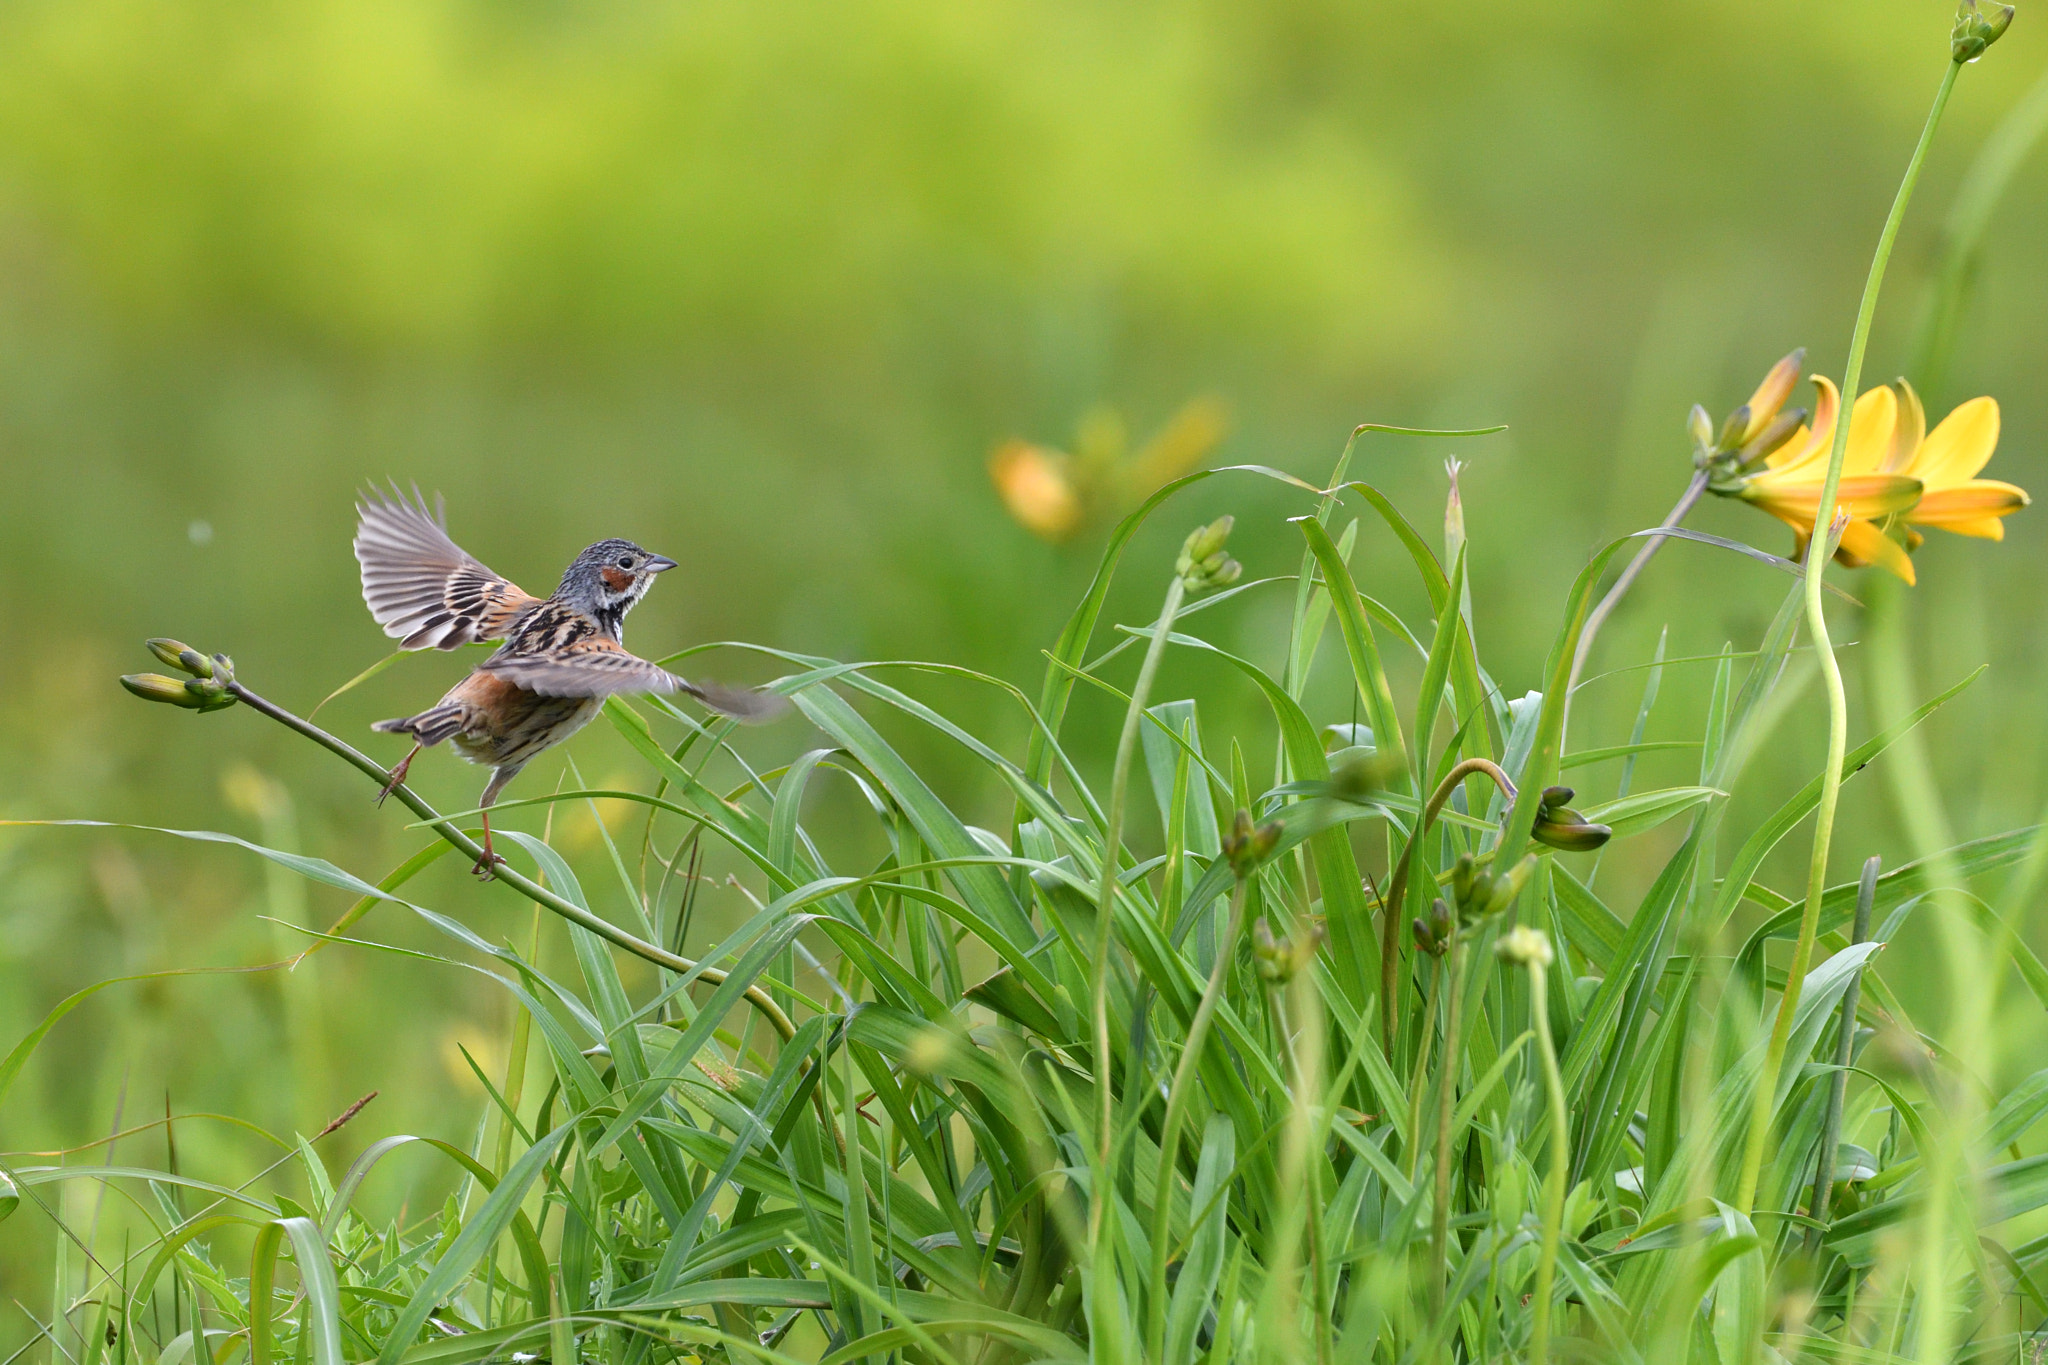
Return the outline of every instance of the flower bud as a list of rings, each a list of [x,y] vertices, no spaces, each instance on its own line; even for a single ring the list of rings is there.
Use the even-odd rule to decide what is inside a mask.
[[[204,702],[188,692],[184,682],[161,674],[146,673],[133,675],[123,675],[120,679],[121,684],[134,695],[147,701],[166,703],[190,709],[198,709]]]
[[[214,675],[212,665],[199,651],[174,639],[155,638],[146,642],[149,649],[164,664],[200,678],[210,678]]]
[[[1226,515],[1190,534],[1176,563],[1176,571],[1189,593],[1201,593],[1227,586],[1241,577],[1242,566],[1223,551],[1235,518]]]
[[[1239,808],[1234,818],[1231,832],[1221,840],[1221,850],[1238,879],[1246,878],[1273,852],[1283,832],[1282,822],[1275,820],[1253,827],[1249,811]]]
[[[1743,444],[1752,441],[1770,424],[1798,383],[1804,359],[1804,348],[1798,348],[1777,362],[1761,382],[1745,406],[1751,415],[1741,439]]]
[[[1284,985],[1311,963],[1326,935],[1322,923],[1311,921],[1285,941],[1276,941],[1263,917],[1255,927],[1253,947],[1255,966],[1260,978],[1274,985]]]
[[[1807,414],[1804,409],[1795,409],[1780,414],[1750,438],[1736,454],[1741,466],[1747,468],[1767,458],[1793,437],[1806,420]]]
[[[1974,62],[2005,33],[2014,18],[2014,7],[2009,4],[1993,4],[1987,14],[1981,9],[1977,0],[1963,0],[1958,8],[1951,41],[1951,59],[1957,63]]]
[[[1451,879],[1454,900],[1461,906],[1469,901],[1473,892],[1477,875],[1476,859],[1469,852],[1459,856],[1452,870]]]
[[[1537,866],[1538,856],[1532,853],[1527,855],[1506,874],[1493,879],[1491,893],[1484,912],[1489,915],[1501,913],[1511,907]]]
[[[1226,514],[1207,525],[1199,528],[1189,536],[1184,544],[1183,553],[1189,560],[1198,562],[1221,552],[1234,525],[1234,516]]]
[[[1503,961],[1516,965],[1534,965],[1547,969],[1554,961],[1554,952],[1548,936],[1541,930],[1527,925],[1517,925],[1502,936],[1495,946],[1496,955]]]
[[[1612,836],[1610,827],[1589,822],[1566,804],[1573,798],[1574,792],[1570,787],[1554,786],[1545,789],[1541,796],[1538,813],[1531,835],[1540,842],[1563,851],[1590,851],[1601,847]]]
[[[1741,445],[1747,437],[1751,421],[1751,409],[1747,403],[1732,411],[1725,420],[1717,436],[1716,445],[1719,450],[1731,450]]]
[[[1715,433],[1711,418],[1703,406],[1696,403],[1692,407],[1688,416],[1688,431],[1694,443],[1697,453],[1702,457],[1710,455],[1714,447]]]
[[[1552,818],[1539,818],[1532,828],[1532,837],[1542,844],[1561,851],[1580,852],[1597,850],[1612,838],[1611,827],[1587,821],[1576,812],[1566,808],[1561,808]]]
[[[1419,916],[1411,920],[1411,929],[1419,951],[1435,956],[1439,949],[1433,936],[1425,923]]]

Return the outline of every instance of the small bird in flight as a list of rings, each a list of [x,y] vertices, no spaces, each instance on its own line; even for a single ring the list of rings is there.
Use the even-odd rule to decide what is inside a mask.
[[[611,693],[684,692],[712,711],[750,725],[773,720],[789,710],[788,700],[770,692],[691,682],[623,650],[622,620],[660,574],[677,563],[623,539],[606,539],[588,547],[569,565],[552,596],[534,597],[468,555],[448,535],[439,498],[432,514],[416,488],[409,499],[394,486],[390,496],[374,490],[358,502],[359,522],[354,542],[366,604],[379,626],[404,649],[452,649],[475,640],[505,642],[428,711],[372,724],[374,731],[409,734],[415,741],[378,799],[401,783],[419,750],[449,740],[464,758],[493,770],[479,802],[483,818],[483,855],[474,870],[485,879],[503,858],[493,853],[487,809],[528,762],[584,727]]]

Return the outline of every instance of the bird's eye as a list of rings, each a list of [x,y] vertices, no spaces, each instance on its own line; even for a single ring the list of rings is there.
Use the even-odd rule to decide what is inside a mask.
[[[617,562],[619,567],[627,569],[631,569],[634,565],[634,560],[632,556],[628,555],[621,557]]]

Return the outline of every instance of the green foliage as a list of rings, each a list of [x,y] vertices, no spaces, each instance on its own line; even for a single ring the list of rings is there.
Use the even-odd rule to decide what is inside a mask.
[[[399,1135],[371,1142],[337,1179],[310,1141],[239,1189],[168,1168],[15,1164],[22,1197],[65,1219],[64,1185],[94,1181],[127,1200],[123,1249],[61,1266],[50,1348],[78,1361],[250,1360],[424,1362],[482,1359],[1326,1360],[1497,1359],[1530,1349],[1540,1285],[1550,1350],[1599,1359],[1750,1359],[1805,1332],[1886,1360],[1917,1308],[1895,1235],[1927,1205],[1923,1170],[1946,1073],[1899,1074],[1858,1042],[1830,1224],[1806,1216],[1840,1000],[1858,972],[1867,1029],[1908,1036],[1873,942],[1839,950],[1806,979],[1772,1102],[1774,1158],[1749,1216],[1725,1205],[1762,1056],[1758,999],[1781,984],[1764,946],[1791,931],[1797,907],[1755,879],[1767,852],[1812,809],[1818,778],[1723,859],[1716,851],[1747,761],[1782,720],[1800,585],[1752,650],[1718,656],[1697,781],[1587,802],[1620,842],[1663,838],[1662,866],[1637,905],[1617,911],[1593,891],[1589,855],[1526,848],[1536,793],[1570,762],[1558,696],[1605,553],[1581,577],[1551,651],[1550,692],[1512,704],[1490,682],[1460,605],[1465,551],[1448,573],[1383,497],[1358,489],[1404,541],[1435,617],[1406,750],[1382,763],[1357,729],[1337,726],[1334,765],[1301,698],[1331,616],[1347,647],[1325,658],[1388,736],[1404,732],[1347,553],[1322,530],[1346,494],[1319,498],[1288,659],[1303,661],[1292,684],[1204,637],[1211,613],[1134,631],[1256,686],[1272,725],[1236,734],[1206,727],[1202,699],[1125,701],[1145,741],[1124,751],[1158,812],[1158,843],[1125,849],[1103,879],[1104,803],[1079,776],[1098,767],[1035,708],[1030,754],[978,738],[868,667],[789,655],[788,693],[827,743],[767,772],[665,703],[606,711],[649,768],[640,869],[616,846],[611,863],[635,933],[679,920],[696,894],[688,863],[718,843],[750,864],[758,910],[687,969],[626,973],[618,948],[571,919],[572,979],[399,893],[424,857],[375,886],[322,860],[200,832],[357,896],[406,908],[449,940],[434,963],[497,983],[536,1062],[478,1076],[493,1110],[468,1144]],[[962,743],[1016,801],[1007,832],[976,829],[886,736],[908,723]],[[1949,1301],[1977,1345],[2009,1344],[2018,1299],[2048,1245],[1986,1238]],[[377,1218],[362,1203],[366,1180],[406,1150],[447,1162],[456,1187],[438,1204]],[[1986,1228],[2048,1206],[2041,1157],[1985,1170],[1979,1212]],[[879,839],[880,856],[805,817],[824,773],[848,778]],[[2048,1080],[2038,1076],[1994,1106],[1969,1150],[2009,1147],[2048,1111]],[[1097,588],[1047,668],[1055,715],[1076,680],[1110,686],[1086,660],[1102,598]],[[542,838],[507,834],[578,918],[597,913],[569,864]],[[1443,897],[1456,910],[1419,949],[1374,923]],[[1888,938],[1926,884],[1910,864],[1873,885]],[[2025,831],[1953,851],[1972,874],[2018,863],[2037,842]],[[1849,755],[1849,778],[1961,688],[1961,683]],[[1403,864],[1411,894],[1382,907],[1366,874],[1384,856]],[[1087,1012],[1098,965],[1106,965],[1107,1072]],[[1243,757],[1276,742],[1276,783],[1253,792]],[[1768,911],[1739,953],[1731,925],[1745,901]],[[679,868],[682,906],[670,907],[644,874]],[[10,1081],[75,998],[6,1059]],[[1512,951],[1544,988],[1486,950],[1518,920]],[[1822,928],[1840,925],[1853,887],[1829,892]]]

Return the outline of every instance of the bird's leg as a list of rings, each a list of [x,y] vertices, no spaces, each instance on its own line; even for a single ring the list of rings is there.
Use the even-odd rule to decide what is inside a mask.
[[[479,806],[483,834],[482,855],[471,871],[482,880],[492,880],[494,866],[505,863],[506,859],[494,853],[488,811],[504,786],[518,771],[514,769],[495,769],[480,799]]]
[[[411,762],[424,745],[416,741],[412,748],[400,763],[392,770],[389,778],[376,798],[375,804],[380,807],[393,790],[404,783]]]

